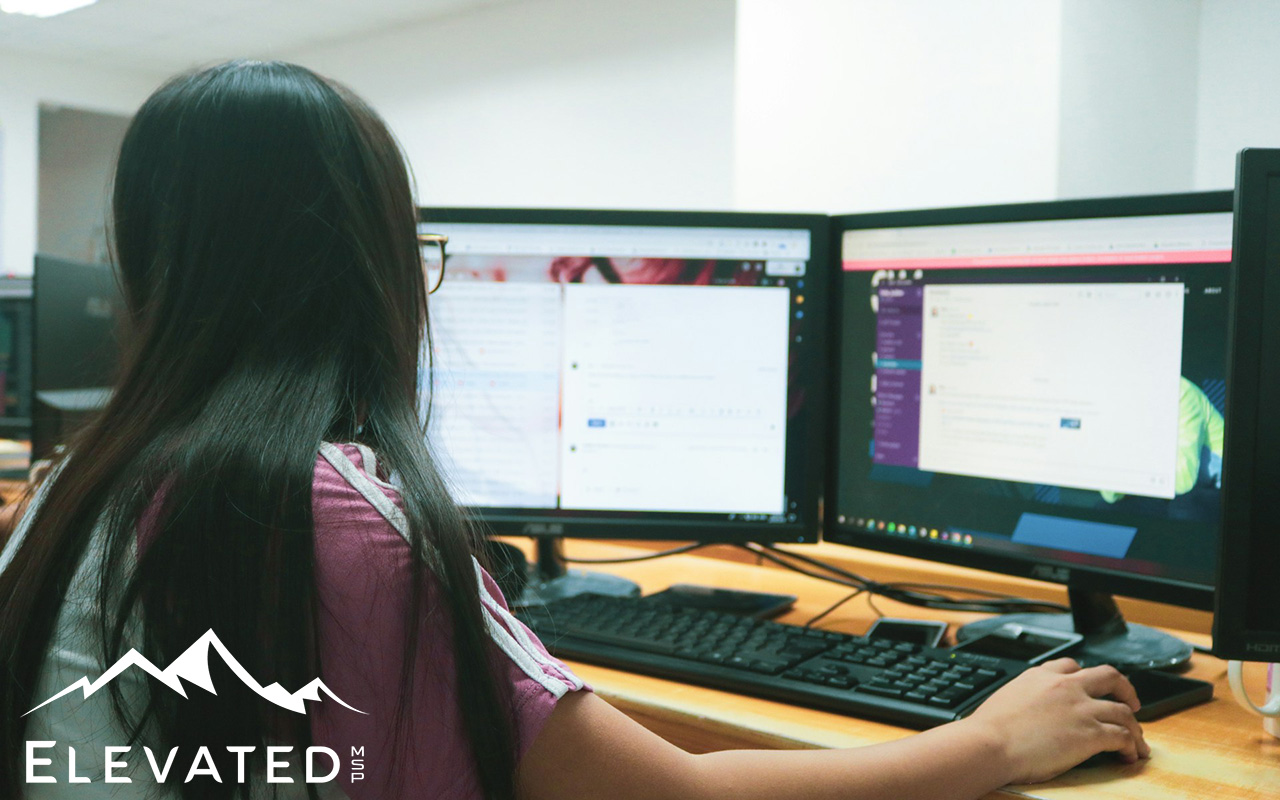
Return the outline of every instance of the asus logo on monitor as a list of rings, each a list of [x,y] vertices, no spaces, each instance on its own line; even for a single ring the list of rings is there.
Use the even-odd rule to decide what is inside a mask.
[[[522,535],[534,536],[545,535],[564,535],[564,525],[559,523],[527,523],[522,530]]]
[[[1031,571],[1031,577],[1053,582],[1064,583],[1068,582],[1071,574],[1069,569],[1064,567],[1057,567],[1045,565],[1034,565]]]

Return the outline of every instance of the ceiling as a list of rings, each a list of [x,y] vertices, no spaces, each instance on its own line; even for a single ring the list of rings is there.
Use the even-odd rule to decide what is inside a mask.
[[[309,46],[349,39],[423,20],[521,0],[269,0],[100,0],[94,5],[45,19],[0,13],[0,51],[31,53],[66,61],[151,72],[167,73],[225,58],[271,56]]]

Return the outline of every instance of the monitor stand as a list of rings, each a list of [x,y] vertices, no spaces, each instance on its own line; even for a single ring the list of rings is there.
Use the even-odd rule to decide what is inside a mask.
[[[516,605],[523,607],[543,605],[553,601],[588,593],[625,597],[638,596],[641,588],[634,582],[624,578],[608,574],[567,568],[563,553],[563,539],[557,536],[544,536],[534,538],[536,549],[536,560],[530,567],[528,581]]]
[[[1142,669],[1172,669],[1187,662],[1194,650],[1190,644],[1173,636],[1146,626],[1126,622],[1111,595],[1068,587],[1070,614],[1026,613],[1003,615],[966,624],[957,631],[957,641],[965,641],[985,634],[1007,623],[1078,632],[1084,635],[1084,641],[1067,653],[1085,666],[1110,664],[1126,672]]]

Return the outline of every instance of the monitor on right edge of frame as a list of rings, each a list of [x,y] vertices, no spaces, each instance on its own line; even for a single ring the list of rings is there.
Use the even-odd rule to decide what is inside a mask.
[[[1087,635],[1077,659],[1127,668],[1176,666],[1191,656],[1190,644],[1122,619],[1113,594],[1201,608],[1212,605],[1220,525],[1232,232],[1231,192],[1203,193],[852,215],[836,219],[842,267],[836,301],[835,438],[826,495],[825,538],[829,541],[1065,584],[1073,607],[1070,615],[1016,615],[1023,624],[1070,628]],[[962,628],[962,641],[1011,619],[998,616]]]
[[[1235,207],[1234,291],[1232,296],[1230,369],[1228,375],[1228,423],[1224,469],[1223,526],[1213,630],[1213,652],[1222,658],[1249,661],[1280,662],[1280,542],[1276,516],[1280,511],[1280,419],[1267,411],[1280,393],[1280,253],[1280,149],[1245,149],[1238,156]]]

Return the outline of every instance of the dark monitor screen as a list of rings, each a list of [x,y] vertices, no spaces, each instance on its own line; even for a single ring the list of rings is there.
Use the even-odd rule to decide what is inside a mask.
[[[1204,607],[1211,603],[1220,516],[1231,238],[1230,193],[1218,193],[848,216],[842,219],[836,455],[828,495],[826,539],[1053,581],[1094,590]]]
[[[30,278],[0,277],[0,436],[7,438],[26,438],[31,422],[32,338],[32,287]]]
[[[430,439],[459,500],[498,533],[743,541],[813,541],[817,534],[821,469],[828,258],[828,220],[820,216],[657,212],[522,211],[436,208],[422,210],[420,231],[448,235],[447,277],[428,303],[433,346]]]
[[[117,320],[123,309],[123,298],[110,265],[79,262],[37,254],[34,264],[33,286],[34,336],[32,422],[32,458],[47,458],[56,446],[64,442],[68,434],[105,403],[118,368]]]
[[[36,370],[36,391],[41,392],[111,386],[114,382],[118,358],[116,338],[118,317],[123,303],[111,266],[106,264],[77,262],[38,254],[35,260],[34,279]]]
[[[1232,354],[1228,388],[1229,420],[1224,478],[1224,509],[1220,572],[1213,627],[1214,653],[1227,659],[1280,662],[1280,538],[1277,534],[1277,516],[1280,512],[1280,423],[1271,411],[1280,391],[1280,297],[1280,150],[1255,148],[1241,151],[1237,165],[1235,220],[1235,286],[1232,309]]]

